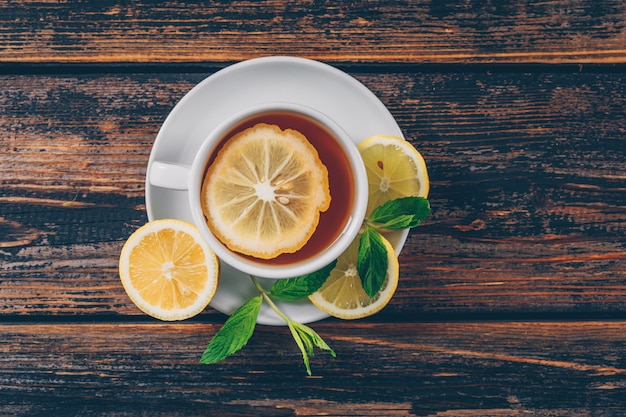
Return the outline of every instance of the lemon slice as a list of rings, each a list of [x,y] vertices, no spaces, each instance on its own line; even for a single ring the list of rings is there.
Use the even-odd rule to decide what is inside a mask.
[[[427,197],[429,192],[429,180],[425,162],[421,154],[407,141],[399,137],[391,136],[373,136],[361,142],[358,147],[364,162],[368,178],[369,188],[369,200],[366,215],[370,214],[375,208],[390,200],[408,196]]]
[[[203,240],[195,226],[179,220],[163,219],[146,223],[129,237],[122,249],[119,262],[119,272],[121,281],[128,296],[139,309],[151,316],[168,321],[187,319],[203,311],[212,299],[218,287],[219,265],[217,257]]]
[[[357,319],[369,316],[378,312],[389,303],[397,287],[399,278],[399,263],[395,252],[388,240],[383,237],[383,242],[387,250],[388,260],[387,274],[380,290],[372,299],[368,296],[362,286],[360,277],[357,270],[359,238],[355,239],[348,248],[338,259],[336,265],[323,285],[318,291],[309,296],[310,301],[321,310],[335,317],[343,319]]]
[[[320,213],[329,209],[331,199],[327,169],[320,159],[316,150],[300,132],[292,129],[281,130],[279,126],[260,123],[235,135],[226,142],[207,171],[202,189],[202,207],[209,227],[218,239],[232,250],[247,255],[262,259],[272,259],[283,253],[292,253],[302,248],[308,241],[318,225]]]

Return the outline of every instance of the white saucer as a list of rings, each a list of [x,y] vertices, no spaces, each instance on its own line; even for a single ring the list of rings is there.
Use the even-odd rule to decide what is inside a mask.
[[[269,102],[293,102],[311,107],[331,117],[358,143],[370,136],[386,134],[404,137],[393,117],[380,100],[360,82],[338,69],[316,61],[290,57],[264,57],[237,63],[219,71],[205,79],[186,94],[174,108],[165,121],[159,132],[152,149],[149,162],[160,161],[191,165],[195,154],[209,132],[223,120],[234,113],[254,105]],[[230,315],[247,300],[258,293],[247,275],[222,262],[219,288],[210,306],[223,313]],[[186,191],[177,191],[153,186],[146,181],[146,204],[149,221],[164,218],[174,218],[193,222]],[[314,322],[329,316],[304,299],[296,302],[277,302],[278,306],[291,318],[302,323]],[[284,321],[264,303],[257,321],[261,324],[274,325],[285,325]],[[387,236],[398,253],[406,241],[408,231],[402,231]],[[273,281],[263,279],[263,285],[269,289]]]

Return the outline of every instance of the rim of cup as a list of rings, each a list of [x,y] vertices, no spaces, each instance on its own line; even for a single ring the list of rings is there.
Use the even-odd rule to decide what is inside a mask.
[[[364,165],[356,144],[337,122],[318,110],[297,103],[274,102],[255,105],[236,113],[222,122],[207,135],[192,164],[189,188],[189,201],[193,218],[202,236],[221,261],[242,272],[259,277],[273,279],[293,278],[315,272],[337,259],[357,236],[364,218],[368,201],[368,189],[367,176]],[[288,112],[297,113],[316,121],[327,129],[337,140],[338,144],[347,155],[354,178],[354,203],[349,217],[342,231],[332,243],[321,253],[311,258],[292,264],[273,265],[270,260],[258,262],[232,251],[214,235],[208,226],[201,207],[200,200],[201,189],[208,162],[225,135],[237,124],[256,115],[271,112]]]

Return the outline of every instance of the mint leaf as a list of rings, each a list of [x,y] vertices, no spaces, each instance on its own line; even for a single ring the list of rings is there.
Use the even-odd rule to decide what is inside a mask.
[[[291,301],[307,297],[317,291],[324,283],[332,270],[336,266],[336,261],[333,261],[332,263],[317,271],[306,275],[294,278],[277,280],[273,285],[268,293],[268,295],[278,299]]]
[[[238,351],[246,345],[253,333],[262,302],[262,296],[258,295],[250,299],[231,315],[224,324],[218,333],[213,336],[201,358],[199,363],[206,364],[217,363]]]
[[[401,215],[395,218],[377,226],[377,227],[384,230],[400,230],[416,226],[416,224],[414,225],[415,220],[415,216],[411,215]]]
[[[410,196],[396,199],[388,201],[375,209],[371,214],[368,220],[374,223],[381,223],[380,228],[388,230],[396,230],[415,227],[424,219],[429,215],[431,211],[429,202],[426,198]]]
[[[292,334],[296,342],[302,353],[303,359],[308,375],[311,375],[309,356],[314,356],[314,347],[317,347],[323,350],[329,351],[332,356],[336,357],[335,353],[317,333],[311,328],[303,324],[290,320],[287,323]]]
[[[360,239],[357,264],[357,268],[362,284],[364,290],[370,298],[377,294],[382,286],[387,273],[388,261],[387,249],[382,240],[382,237],[376,229],[369,227],[365,229]]]

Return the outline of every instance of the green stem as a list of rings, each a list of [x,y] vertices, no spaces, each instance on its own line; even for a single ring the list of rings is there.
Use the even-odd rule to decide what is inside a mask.
[[[287,316],[280,310],[269,296],[264,288],[260,284],[255,276],[250,275],[251,280],[264,299],[268,304],[286,323],[290,323],[291,319]]]
[[[375,228],[376,226],[377,225],[369,220],[370,219],[365,218],[362,223],[361,228],[361,232],[363,232],[367,227],[371,227]]]

